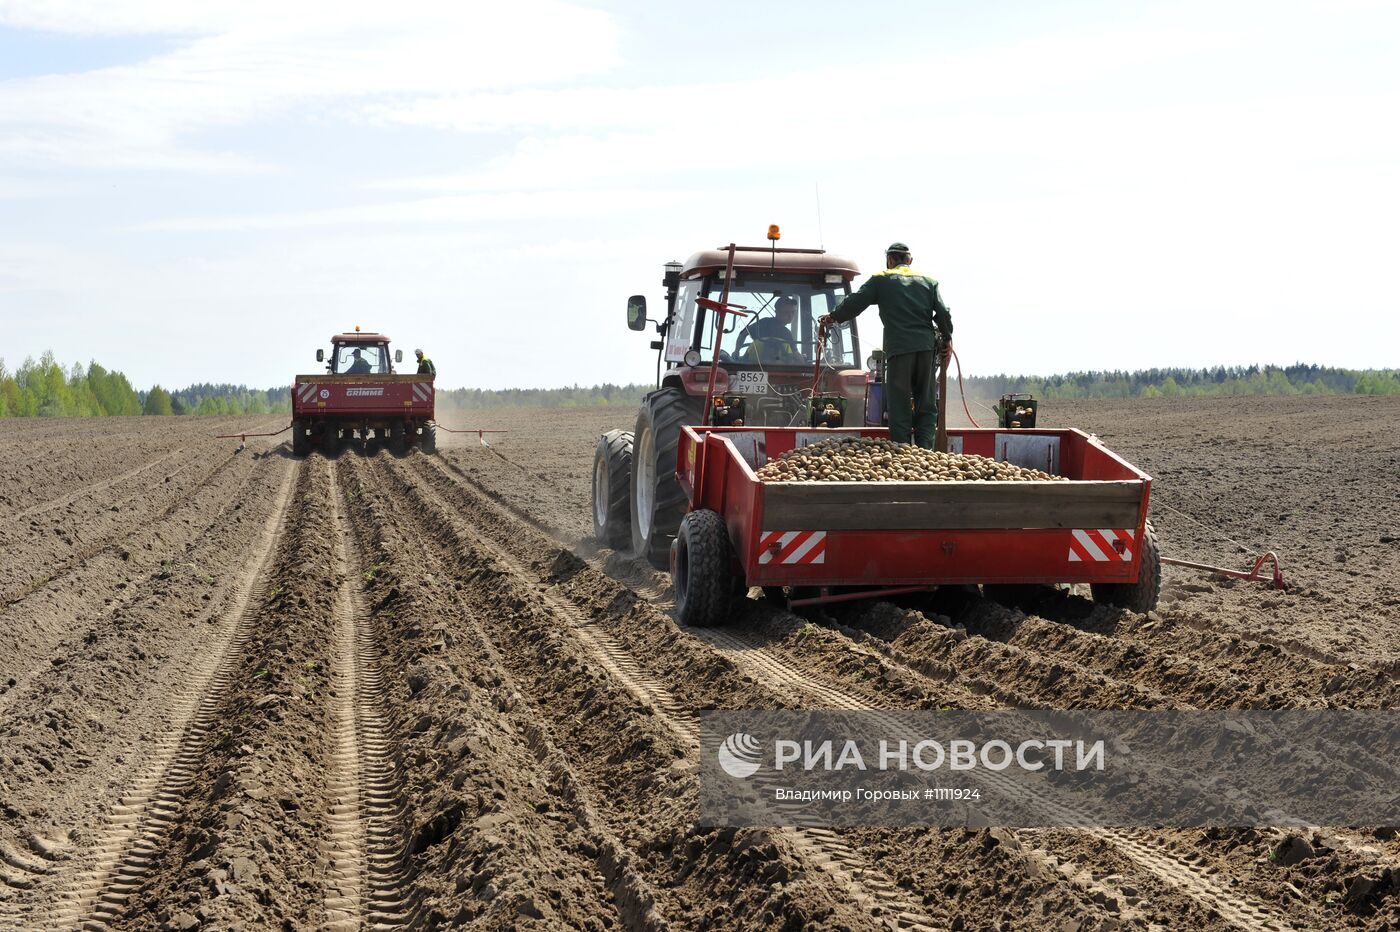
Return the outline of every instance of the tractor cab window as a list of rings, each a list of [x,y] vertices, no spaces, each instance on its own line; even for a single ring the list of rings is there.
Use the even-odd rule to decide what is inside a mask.
[[[337,347],[332,372],[338,374],[355,374],[380,375],[390,373],[387,349],[384,345],[346,344]]]
[[[722,361],[762,367],[811,367],[815,362],[820,317],[831,312],[839,301],[850,292],[847,283],[825,284],[807,279],[787,279],[761,273],[737,275],[729,295],[729,304],[742,306],[749,314],[743,318],[727,314],[720,344]],[[850,325],[842,325],[829,332],[823,353],[824,364],[836,368],[856,368],[858,351]],[[715,313],[703,310],[699,345],[705,359],[713,352]],[[723,281],[717,276],[706,280],[705,296],[717,302],[723,296]]]

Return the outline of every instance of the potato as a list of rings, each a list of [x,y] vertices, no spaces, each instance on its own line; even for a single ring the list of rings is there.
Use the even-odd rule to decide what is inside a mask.
[[[756,472],[761,481],[807,482],[812,481],[888,482],[985,481],[1067,481],[1063,477],[974,455],[939,453],[883,439],[862,438],[850,441],[831,439],[795,449],[771,460]]]

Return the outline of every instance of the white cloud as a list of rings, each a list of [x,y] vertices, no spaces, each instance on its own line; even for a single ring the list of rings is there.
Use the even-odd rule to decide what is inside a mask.
[[[83,165],[221,170],[256,165],[258,157],[193,152],[191,138],[210,128],[244,125],[295,112],[300,106],[318,102],[350,121],[371,101],[524,86],[572,78],[604,68],[614,61],[616,33],[607,15],[548,0],[518,0],[512,3],[341,3],[319,2],[228,4],[9,4],[0,8],[0,23],[72,32],[195,33],[177,49],[138,64],[0,82],[0,154],[43,162],[64,161]]]
[[[666,191],[620,190],[615,189],[506,192],[450,196],[319,210],[156,220],[131,227],[136,232],[243,232],[371,225],[445,224],[463,226],[494,222],[539,219],[567,219],[679,207],[700,197],[695,193]]]

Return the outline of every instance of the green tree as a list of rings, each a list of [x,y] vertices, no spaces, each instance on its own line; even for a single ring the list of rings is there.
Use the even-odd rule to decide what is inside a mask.
[[[164,416],[169,416],[174,414],[171,398],[170,394],[159,385],[155,385],[147,394],[143,410],[143,415]]]

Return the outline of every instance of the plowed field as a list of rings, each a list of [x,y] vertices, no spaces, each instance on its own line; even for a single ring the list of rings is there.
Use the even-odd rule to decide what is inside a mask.
[[[719,708],[1395,708],[1400,705],[1400,441],[1396,400],[1296,398],[1049,404],[1047,423],[1088,429],[1154,477],[1152,516],[1167,555],[1245,566],[1257,550],[1278,550],[1291,586],[1286,593],[1167,567],[1160,610],[1144,616],[1095,606],[1081,592],[1048,592],[1014,605],[965,590],[795,614],[754,597],[726,629],[680,629],[672,619],[668,578],[588,541],[592,447],[603,429],[632,426],[628,410],[493,411],[473,421],[512,429],[489,448],[459,440],[436,456],[377,453],[295,460],[278,440],[216,441],[212,433],[282,426],[277,418],[7,422],[0,466],[0,928],[437,928],[1400,929],[1400,842],[1394,829],[1246,830],[703,829],[696,827],[697,710]]]

